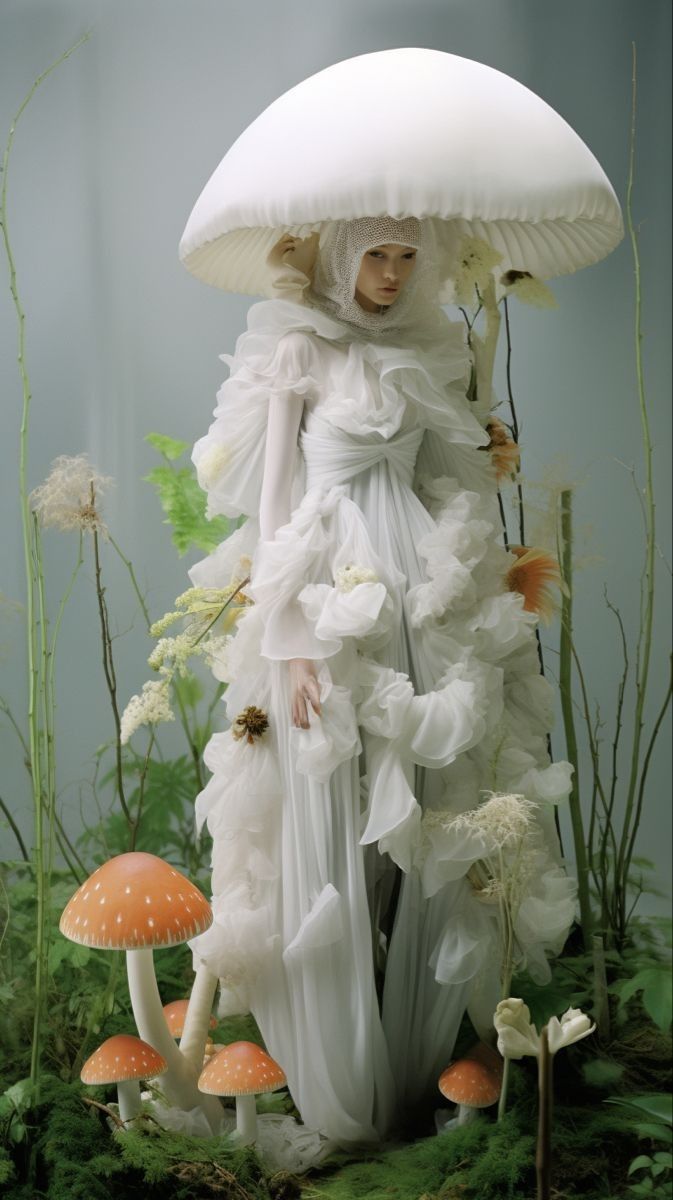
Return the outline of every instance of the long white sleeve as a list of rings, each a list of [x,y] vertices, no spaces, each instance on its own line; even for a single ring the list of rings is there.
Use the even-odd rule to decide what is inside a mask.
[[[290,497],[297,452],[297,441],[304,405],[303,396],[272,396],[269,402],[268,420],[264,469],[260,503],[260,531],[262,540],[272,540],[277,529],[288,522],[290,515]]]

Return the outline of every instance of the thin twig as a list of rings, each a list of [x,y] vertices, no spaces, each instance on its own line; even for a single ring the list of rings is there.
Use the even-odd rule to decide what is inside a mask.
[[[139,790],[138,803],[130,841],[129,850],[134,851],[135,849],[138,831],[140,826],[142,815],[146,784],[151,754],[155,740],[155,735],[153,730],[149,736],[147,748],[142,768],[139,777]]]
[[[512,359],[512,345],[509,310],[508,297],[504,296],[503,304],[505,319],[506,345],[506,381],[509,407],[511,415],[511,429],[513,440],[519,445],[520,433],[514,398],[511,367]],[[517,480],[516,484],[518,500],[519,528],[520,544],[525,546],[525,517],[523,491],[521,481],[520,466],[517,466],[516,471]]]
[[[641,639],[642,649],[636,681],[636,700],[631,764],[623,824],[616,864],[616,878],[625,889],[628,869],[627,855],[633,828],[637,831],[638,825],[634,818],[640,759],[643,718],[649,671],[654,619],[655,518],[652,449],[645,393],[642,354],[642,297],[640,263],[637,235],[633,220],[632,203],[634,171],[636,106],[636,49],[634,43],[632,51],[632,101],[626,215],[633,256],[635,281],[635,312],[634,323],[637,385],[645,467],[645,497],[647,517],[647,531],[644,573],[647,589],[647,598]],[[622,938],[626,931],[625,915],[622,909],[619,933]]]
[[[103,668],[113,714],[115,729],[115,756],[117,789],[121,807],[130,829],[133,825],[133,818],[127,803],[124,790],[121,732],[121,720],[117,700],[117,686],[109,624],[109,618],[105,596],[105,589],[103,585],[98,532],[94,526],[92,533],[95,565],[95,582],[101,631],[102,645]],[[92,495],[92,506],[95,499]]]
[[[578,890],[582,935],[585,949],[589,949],[593,927],[589,888],[589,869],[580,799],[579,764],[578,746],[573,713],[572,680],[572,516],[571,492],[566,490],[561,493],[561,517],[562,577],[566,587],[562,595],[559,678],[561,702],[568,757],[573,768],[573,774],[569,802],[578,878]]]
[[[102,1111],[110,1119],[115,1123],[118,1128],[123,1129],[126,1125],[117,1114],[110,1108],[102,1103],[88,1097],[82,1095],[81,1099],[84,1104]]]
[[[12,814],[1,796],[0,799],[0,807],[17,841],[22,857],[29,864],[31,860],[27,850],[21,833],[14,819]]]
[[[641,818],[644,801],[644,790],[651,759],[657,737],[662,723],[671,701],[673,693],[673,675],[669,675],[669,683],[649,740],[644,759],[639,787],[636,811],[626,856],[626,869],[629,870],[635,846],[635,841]]]
[[[129,574],[133,588],[141,608],[148,630],[152,624],[151,619],[144,596],[139,586],[131,560],[127,558],[115,540],[108,531],[107,538],[126,568]]]

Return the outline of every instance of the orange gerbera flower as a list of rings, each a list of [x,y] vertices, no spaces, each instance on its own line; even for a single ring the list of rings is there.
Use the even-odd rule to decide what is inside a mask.
[[[556,586],[563,590],[562,578],[558,562],[551,555],[539,548],[530,548],[523,546],[509,546],[510,552],[515,555],[517,560],[507,572],[505,582],[508,590],[519,592],[524,598],[524,610],[537,613],[541,620],[549,622],[553,615],[555,604],[549,587]]]
[[[492,462],[495,468],[497,481],[511,477],[518,469],[520,461],[520,453],[518,444],[510,437],[507,427],[496,417],[491,417],[486,427],[486,432],[491,436],[488,446],[483,448],[490,452]]]

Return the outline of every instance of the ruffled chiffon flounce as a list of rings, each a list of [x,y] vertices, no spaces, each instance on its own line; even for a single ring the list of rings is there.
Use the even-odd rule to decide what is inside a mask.
[[[549,762],[546,740],[552,717],[552,690],[539,671],[534,616],[503,583],[512,558],[502,546],[497,498],[482,418],[464,398],[469,364],[461,330],[448,324],[443,342],[417,350],[350,342],[343,325],[291,301],[257,304],[233,356],[210,431],[195,447],[194,461],[212,513],[247,514],[250,519],[190,574],[194,583],[226,587],[242,554],[253,557],[250,606],[214,670],[229,685],[225,699],[229,721],[250,704],[269,713],[269,731],[251,744],[227,731],[214,735],[205,754],[212,777],[197,801],[197,819],[213,836],[213,927],[192,943],[195,957],[220,977],[228,1010],[252,1008],[271,1053],[281,1062],[305,1122],[344,1144],[375,1139],[387,1130],[400,1106],[415,1103],[433,1087],[450,1054],[466,1006],[479,1030],[487,1026],[498,998],[500,946],[496,913],[476,893],[467,873],[485,854],[481,837],[452,827],[452,818],[476,807],[485,791],[522,793],[539,806],[534,885],[518,910],[515,930],[521,961],[539,982],[549,978],[547,955],[560,950],[574,913],[574,889],[559,859],[552,807],[570,791],[570,767]],[[269,394],[306,397],[292,517],[270,542],[260,541],[257,521]],[[309,730],[291,728],[285,659],[312,658],[319,668],[321,716],[311,713]],[[375,978],[386,970],[381,1014]]]

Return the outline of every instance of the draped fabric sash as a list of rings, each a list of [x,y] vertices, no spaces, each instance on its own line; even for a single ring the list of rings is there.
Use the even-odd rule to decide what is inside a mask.
[[[381,462],[386,462],[407,486],[412,483],[416,459],[424,433],[422,428],[414,428],[395,435],[387,440],[377,437],[372,439],[356,438],[337,428],[323,424],[324,432],[303,431],[300,437],[300,444],[306,464],[306,489],[316,486],[328,487],[343,484],[355,476]]]

